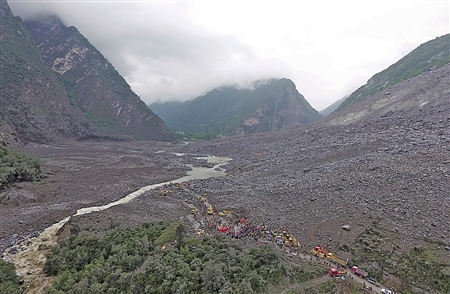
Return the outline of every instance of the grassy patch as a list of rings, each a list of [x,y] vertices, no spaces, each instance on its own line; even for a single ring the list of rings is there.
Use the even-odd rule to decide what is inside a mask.
[[[379,223],[375,222],[372,226],[368,228],[357,237],[350,248],[353,257],[350,261],[350,265],[356,265],[361,267],[368,271],[371,276],[382,282],[383,282],[384,273],[388,273],[398,277],[404,282],[400,285],[396,285],[397,290],[410,291],[414,285],[425,289],[434,293],[450,293],[450,261],[445,256],[444,248],[438,244],[422,241],[410,249],[404,249],[399,247],[399,235],[393,232],[383,229]]]

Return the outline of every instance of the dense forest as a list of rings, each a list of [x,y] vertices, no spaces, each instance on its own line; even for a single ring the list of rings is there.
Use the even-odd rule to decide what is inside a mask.
[[[231,241],[220,236],[195,239],[183,239],[183,226],[177,223],[160,222],[143,225],[132,229],[115,229],[111,232],[102,235],[90,233],[85,231],[76,233],[56,247],[48,258],[45,268],[47,274],[56,276],[55,282],[48,293],[213,293],[262,293],[267,291],[269,285],[278,285],[281,281],[300,282],[311,278],[317,274],[312,270],[305,270],[299,265],[290,262],[276,249],[263,245],[247,249],[240,248]]]

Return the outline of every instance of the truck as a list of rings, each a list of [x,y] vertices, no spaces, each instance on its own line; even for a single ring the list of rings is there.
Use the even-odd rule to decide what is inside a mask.
[[[346,272],[346,271],[342,269],[330,268],[329,275],[332,277],[338,277],[345,276]]]
[[[337,256],[332,253],[328,253],[326,256],[327,258],[331,260],[337,264],[343,266],[344,268],[347,264],[347,261]]]
[[[314,255],[323,258],[331,259],[330,260],[338,265],[345,267],[347,265],[347,261],[339,257],[328,251],[320,246],[316,246],[315,248],[311,250],[311,253]]]
[[[316,246],[315,248],[311,250],[311,253],[316,256],[318,256],[322,258],[326,258],[325,257],[329,252],[321,247],[322,246]]]
[[[365,271],[355,266],[354,265],[351,269],[352,272],[357,275],[363,278],[366,278],[368,275],[369,274]]]

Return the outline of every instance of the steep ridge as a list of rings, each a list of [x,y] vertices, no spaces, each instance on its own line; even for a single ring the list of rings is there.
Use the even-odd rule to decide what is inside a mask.
[[[0,0],[1,23],[0,44],[1,55],[0,60],[0,143],[13,146],[23,145],[29,142],[42,143],[92,139],[111,140],[131,140],[135,139],[154,140],[171,140],[173,137],[161,119],[149,110],[109,62],[73,27],[66,28],[57,16],[50,16],[28,23],[30,31],[26,29],[24,24],[19,17],[14,17],[6,1]]]
[[[95,135],[97,130],[83,115],[81,111],[71,102],[62,84],[41,59],[39,52],[32,38],[19,18],[14,17],[6,1],[0,1],[0,8],[1,20],[0,39],[1,60],[0,67],[0,93],[1,97],[0,118],[0,142],[6,143],[10,145],[19,145],[28,141],[41,143],[54,140],[58,137],[74,137],[81,138]]]
[[[125,80],[92,44],[74,27],[66,27],[56,15],[51,15],[32,21],[26,21],[25,25],[35,40],[43,59],[54,72],[59,74],[73,102],[77,104],[89,120],[101,130],[107,134],[129,136],[136,139],[146,139],[167,140],[172,138],[163,121],[146,107],[145,103],[133,92]]]
[[[259,132],[274,131],[293,124],[307,124],[319,120],[321,116],[305,99],[297,90],[293,82],[287,78],[262,82],[256,82],[253,89],[238,89],[234,87],[224,87],[213,90],[204,95],[191,101],[187,101],[181,104],[167,103],[167,106],[156,103],[149,106],[161,116],[171,129],[190,132],[207,132],[222,135],[248,134]]]
[[[339,106],[335,111],[340,111],[366,99],[371,96],[393,85],[411,78],[419,76],[424,72],[432,68],[437,68],[449,62],[450,62],[450,52],[449,48],[450,40],[450,34],[448,34],[429,41],[421,45],[402,58],[397,62],[386,69],[370,78],[367,83],[356,90],[343,102]]]

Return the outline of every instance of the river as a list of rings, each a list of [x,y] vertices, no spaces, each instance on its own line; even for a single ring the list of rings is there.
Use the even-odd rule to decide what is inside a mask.
[[[43,271],[46,259],[46,255],[50,252],[52,246],[56,245],[57,241],[57,234],[61,227],[69,221],[71,217],[70,215],[62,220],[52,225],[45,229],[37,236],[20,240],[5,252],[3,259],[15,265],[17,274],[23,277],[26,289],[25,293],[33,294],[43,293],[48,286],[53,282],[53,277],[47,277]],[[170,181],[149,185],[141,188],[131,193],[120,199],[101,206],[95,206],[78,209],[73,216],[77,216],[104,210],[117,205],[125,204],[138,197],[146,192],[170,183],[179,183],[195,179],[203,179],[224,176],[226,171],[220,167],[226,164],[232,158],[224,157],[207,156],[209,157],[198,157],[195,159],[206,159],[208,163],[214,164],[213,168],[201,167],[196,167],[187,165],[193,169],[188,171],[186,176]],[[183,156],[183,154],[174,154],[178,156]],[[18,253],[12,254],[11,250]]]

